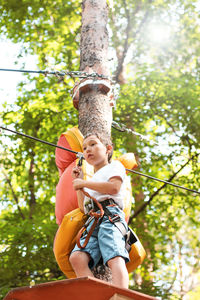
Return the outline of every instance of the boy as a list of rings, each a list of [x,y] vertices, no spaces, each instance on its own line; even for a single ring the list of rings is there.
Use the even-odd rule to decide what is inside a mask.
[[[98,201],[103,203],[105,200],[108,210],[112,213],[120,216],[120,220],[128,230],[123,211],[123,196],[125,172],[124,166],[118,161],[110,162],[112,155],[112,147],[111,142],[106,141],[96,133],[85,136],[83,143],[83,151],[84,157],[89,164],[93,165],[94,169],[94,174],[90,181],[82,180],[82,172],[80,167],[75,167],[72,172],[73,182],[74,189],[77,191],[78,204],[82,212],[84,212],[84,204],[87,200],[87,198],[80,189],[83,189]],[[105,215],[100,220],[94,230],[85,248],[81,249],[76,245],[70,256],[70,262],[77,276],[77,277],[86,276],[93,276],[90,268],[96,266],[102,256],[104,263],[108,265],[112,273],[112,283],[122,288],[128,288],[129,278],[125,263],[129,261],[129,254],[125,247],[125,238],[117,227]],[[85,238],[84,236],[81,239],[82,243]],[[91,227],[92,223],[88,226]]]

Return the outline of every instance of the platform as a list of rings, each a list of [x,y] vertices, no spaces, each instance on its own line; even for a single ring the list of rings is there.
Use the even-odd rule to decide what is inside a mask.
[[[89,277],[82,277],[82,278],[62,280],[39,284],[34,286],[16,288],[12,290],[5,296],[4,300],[95,300],[127,300],[131,299],[136,300],[155,300],[156,298],[134,291],[127,289],[121,289],[116,286],[98,279]]]

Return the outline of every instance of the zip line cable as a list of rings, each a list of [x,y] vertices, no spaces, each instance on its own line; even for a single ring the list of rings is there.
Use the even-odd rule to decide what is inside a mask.
[[[38,70],[40,71],[34,70],[30,70],[14,69],[6,69],[0,68],[0,71],[16,72],[27,73],[34,73],[46,75],[48,74],[53,75],[64,76],[66,75],[65,72],[53,71],[44,71]]]
[[[64,150],[68,151],[77,155],[79,155],[79,152],[77,152],[67,148],[54,144],[40,139],[32,136],[21,133],[10,129],[6,128],[2,126],[0,126],[1,129],[11,132],[24,137],[40,142],[54,147],[59,148],[63,150]]]
[[[59,71],[39,70],[30,70],[16,69],[0,68],[0,71],[13,72],[29,73],[33,73],[42,74],[46,76],[47,75],[53,75],[63,77],[67,75],[71,76],[72,77],[86,78],[91,77],[93,78],[98,77],[106,79],[108,79],[108,77],[101,74],[95,73],[96,72],[90,73],[88,73],[84,71],[62,71],[64,72]]]
[[[121,123],[120,124],[115,121],[112,121],[112,127],[119,131],[120,132],[127,132],[133,134],[134,136],[138,136],[141,140],[145,140],[149,142],[150,142],[150,139],[148,137],[141,134],[131,129],[126,127],[127,126]],[[159,144],[153,141],[151,141],[151,143],[158,146]]]
[[[1,129],[11,132],[24,137],[40,142],[57,148],[71,152],[77,155],[77,157],[81,160],[83,159],[83,155],[81,152],[77,152],[67,148],[53,144],[54,143],[47,142],[38,138],[33,137],[29,135],[24,134],[10,129],[0,126]],[[200,194],[200,192],[199,191],[188,188],[172,183],[168,181],[162,180],[152,176],[130,169],[126,169],[126,171],[142,176],[148,178],[152,179],[156,181],[168,184],[174,187],[175,187],[189,191],[195,193]]]
[[[186,187],[175,184],[168,181],[162,180],[152,176],[144,174],[134,170],[126,169],[128,171],[136,174],[142,176],[158,181],[164,183],[168,184],[174,187],[180,188],[185,190],[199,194],[200,194],[200,192],[189,188],[186,188]]]

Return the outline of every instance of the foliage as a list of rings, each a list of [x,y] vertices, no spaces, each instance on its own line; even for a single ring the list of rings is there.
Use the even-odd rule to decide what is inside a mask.
[[[177,184],[196,190],[200,181],[198,145],[200,141],[199,78],[199,13],[196,1],[139,1],[117,0],[110,11],[109,27],[110,31],[110,49],[113,60],[111,68],[120,87],[114,119],[149,138],[149,142],[128,133],[121,133],[113,129],[112,134],[117,153],[135,152],[140,161],[139,171],[165,180],[173,180]],[[53,239],[57,228],[54,215],[55,190],[58,179],[54,158],[54,149],[45,145],[12,135],[2,141],[0,197],[2,208],[0,227],[1,235],[1,266],[0,277],[2,298],[10,288],[64,278],[55,262],[52,251]],[[150,180],[132,174],[134,201],[130,226],[135,228],[147,252],[147,260],[130,277],[130,286],[151,295],[159,296],[163,299],[181,299],[193,287],[183,270],[186,268],[194,279],[199,271],[199,198],[197,194],[169,186]],[[53,68],[59,70],[79,70],[79,42],[81,1],[34,1],[24,0],[16,3],[9,0],[0,3],[0,24],[2,33],[14,42],[22,42],[24,46],[19,55],[23,56],[26,52],[37,55],[39,69]],[[74,80],[67,77],[63,78],[28,75],[18,86],[18,97],[13,105],[7,106],[1,116],[3,124],[22,132],[55,143],[61,133],[78,122],[77,113],[72,105],[70,91],[74,84]],[[157,27],[163,31],[154,36],[149,29]],[[145,208],[136,216],[137,211],[143,204]]]

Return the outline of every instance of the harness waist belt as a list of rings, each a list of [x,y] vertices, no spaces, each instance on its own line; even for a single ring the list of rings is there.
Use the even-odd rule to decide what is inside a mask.
[[[116,205],[115,201],[111,198],[110,199],[102,200],[104,201],[99,201],[99,202],[103,207],[106,206],[112,205]],[[95,211],[99,210],[99,208],[94,202],[94,209]]]

